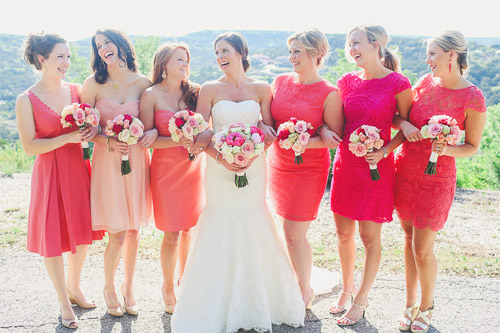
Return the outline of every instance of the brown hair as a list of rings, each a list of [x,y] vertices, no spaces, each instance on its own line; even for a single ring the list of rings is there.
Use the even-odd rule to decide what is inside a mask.
[[[129,38],[121,31],[113,29],[106,29],[102,30],[97,30],[91,40],[92,46],[92,51],[91,62],[92,68],[95,74],[95,81],[101,84],[106,83],[109,74],[107,70],[107,64],[99,57],[97,46],[95,40],[97,34],[101,34],[105,36],[113,43],[117,46],[118,52],[118,56],[132,72],[137,72],[136,54],[133,46]]]
[[[188,65],[190,61],[190,54],[188,46],[184,43],[178,44],[169,43],[163,45],[158,48],[153,58],[152,81],[154,86],[165,80],[168,74],[166,71],[166,65],[171,58],[175,50],[179,49],[183,50],[187,53]],[[197,99],[200,87],[199,85],[192,82],[187,78],[181,82],[181,88],[183,95],[178,103],[183,101],[189,109],[194,110],[196,109]],[[178,105],[179,109],[180,105]]]
[[[362,31],[366,34],[367,38],[370,43],[379,42],[379,57],[382,61],[384,66],[385,67],[395,72],[400,72],[400,62],[398,58],[391,50],[387,48],[390,38],[386,30],[382,26],[374,25],[364,25],[355,28],[351,30],[347,36],[346,44],[346,48],[348,48],[348,43],[350,36],[353,32],[358,30]],[[346,55],[350,53],[347,51]]]
[[[461,75],[468,67],[468,53],[467,42],[465,36],[460,31],[447,30],[441,34],[431,38],[427,40],[427,44],[433,42],[445,52],[454,51],[457,53],[457,61]]]
[[[242,62],[243,68],[245,72],[249,69],[250,65],[248,58],[249,51],[247,42],[245,38],[240,34],[236,32],[227,32],[221,34],[217,36],[214,42],[214,49],[219,40],[224,40],[228,42],[236,51],[238,53],[242,56]]]
[[[289,47],[293,40],[297,40],[299,42],[303,45],[307,52],[313,59],[317,59],[316,65],[320,67],[324,62],[328,55],[329,49],[329,44],[327,39],[325,35],[317,29],[312,29],[296,33],[290,36],[287,40],[287,44]]]
[[[67,41],[62,37],[56,34],[43,34],[43,32],[40,34],[34,34],[30,33],[27,38],[24,44],[23,50],[24,56],[25,61],[29,64],[34,65],[37,70],[43,69],[37,55],[41,55],[43,58],[47,59],[53,50],[55,45],[61,43],[67,43]]]

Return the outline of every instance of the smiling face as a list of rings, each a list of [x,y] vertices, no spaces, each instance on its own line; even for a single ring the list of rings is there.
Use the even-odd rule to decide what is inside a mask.
[[[427,54],[426,63],[430,66],[431,72],[434,77],[441,77],[449,73],[449,65],[451,58],[450,52],[446,52],[441,48],[434,42],[432,42],[427,45]]]
[[[308,53],[306,49],[302,43],[295,39],[290,42],[289,49],[289,59],[296,73],[305,73],[309,71],[314,69],[314,61],[310,54]]]
[[[225,72],[231,70],[235,70],[239,65],[243,69],[241,59],[242,59],[242,55],[238,53],[232,45],[222,38],[221,40],[216,43],[215,48],[215,52],[217,59],[217,61],[221,69]]]
[[[165,66],[165,70],[167,77],[178,78],[182,80],[186,79],[189,75],[189,59],[188,54],[185,50],[181,48],[176,48],[173,52]]]
[[[118,53],[118,49],[116,45],[107,37],[103,34],[96,34],[95,38],[95,42],[97,49],[98,54],[102,60],[108,65],[119,61]]]
[[[60,77],[61,79],[65,77],[68,68],[70,64],[70,51],[68,45],[65,43],[59,43],[54,45],[53,51],[49,54],[48,58],[44,59],[40,54],[39,59],[43,69],[46,73]]]
[[[348,42],[348,50],[351,56],[354,60],[356,65],[362,68],[371,62],[376,60],[380,61],[378,53],[378,47],[375,43],[371,43],[368,39],[367,35],[364,31],[360,30],[355,30],[350,34]]]

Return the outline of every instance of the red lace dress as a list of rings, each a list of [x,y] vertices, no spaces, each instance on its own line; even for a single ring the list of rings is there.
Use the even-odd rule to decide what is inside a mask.
[[[307,149],[302,155],[304,163],[298,165],[294,163],[295,155],[293,151],[280,148],[277,141],[270,147],[267,159],[267,179],[270,196],[277,214],[289,220],[296,221],[312,221],[316,218],[320,202],[325,191],[330,163],[330,154],[328,148]],[[294,74],[286,74],[276,77],[271,111],[277,129],[280,124],[287,121],[292,117],[309,122],[316,130],[323,122],[323,109],[324,101],[331,92],[337,90],[329,81],[322,81],[307,85],[299,83]]]
[[[331,187],[331,210],[335,213],[349,218],[353,220],[364,221],[368,220],[380,223],[392,221],[395,179],[392,153],[377,164],[381,179],[376,181],[371,180],[369,165],[363,157],[357,157],[348,149],[349,139],[352,132],[362,125],[371,125],[380,129],[380,135],[386,145],[391,139],[391,126],[393,118],[397,111],[397,102],[395,95],[412,87],[407,78],[398,73],[394,72],[381,79],[364,80],[355,72],[344,74],[338,81],[338,87],[342,98],[345,121],[342,141],[337,150],[332,171],[333,175]]]
[[[456,178],[455,158],[448,156],[440,156],[437,162],[436,175],[429,176],[424,173],[431,151],[431,140],[424,140],[417,142],[411,142],[405,141],[396,155],[396,189],[395,206],[400,219],[406,221],[411,221],[415,227],[422,229],[428,227],[435,231],[442,229],[447,218],[455,194]],[[465,110],[473,109],[479,112],[486,112],[485,100],[481,92],[477,87],[473,86],[457,90],[452,90],[439,86],[430,73],[421,79],[414,88],[415,96],[410,115],[410,122],[419,129],[434,115],[447,115],[456,119],[460,128],[464,131],[465,115]]]
[[[61,256],[63,252],[75,253],[78,245],[91,244],[93,240],[103,239],[103,233],[99,231],[92,231],[91,224],[90,201],[90,170],[89,163],[83,160],[81,144],[77,143],[69,143],[49,152],[37,155],[34,163],[31,182],[31,196],[29,212],[27,245],[28,251],[38,253],[45,257],[52,257]],[[31,91],[26,92],[31,102],[35,123],[36,139],[43,139],[53,138],[77,130],[73,127],[63,128],[61,124],[61,116],[46,105]],[[79,103],[78,91],[76,86],[70,85],[72,103]]]

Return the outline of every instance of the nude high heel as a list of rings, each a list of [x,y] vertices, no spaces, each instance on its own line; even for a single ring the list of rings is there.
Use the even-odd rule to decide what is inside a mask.
[[[165,312],[171,314],[173,314],[175,309],[175,305],[177,304],[167,304],[165,301],[165,291],[162,285],[162,294],[164,302]]]
[[[124,300],[124,304],[125,312],[130,315],[135,316],[137,316],[139,312],[138,309],[138,305],[136,304],[132,306],[128,306],[127,303],[124,292],[123,291],[123,284],[121,287],[121,292]]]
[[[106,294],[103,290],[103,292],[104,298],[106,303],[108,312],[111,316],[120,317],[124,315],[124,312],[120,302],[118,306],[114,308],[110,308],[107,301]]]
[[[96,305],[94,301],[91,301],[91,303],[88,303],[81,300],[77,297],[67,288],[66,289],[71,304],[79,306],[81,308],[85,309],[89,309],[96,308]]]
[[[312,306],[313,303],[316,297],[316,295],[313,289],[311,289],[311,293],[309,299],[305,308],[307,309],[305,310],[311,310]]]

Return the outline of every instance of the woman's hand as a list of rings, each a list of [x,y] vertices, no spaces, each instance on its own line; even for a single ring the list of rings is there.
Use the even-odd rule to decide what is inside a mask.
[[[337,134],[324,126],[321,129],[319,134],[323,142],[328,148],[333,149],[337,148],[340,143],[342,140]]]
[[[196,136],[193,143],[186,149],[188,149],[190,154],[196,157],[196,156],[202,152],[207,148],[211,141],[212,135],[212,130],[206,130]]]
[[[83,140],[82,136],[82,132],[80,130],[76,130],[69,133],[65,134],[66,138],[66,143],[81,143]]]
[[[119,140],[114,137],[110,137],[109,140],[109,147],[123,155],[128,155],[130,151],[131,147],[131,146],[124,142],[119,141]]]
[[[423,138],[419,129],[409,122],[407,121],[403,121],[400,126],[403,133],[406,139],[411,142],[416,142],[422,140]]]
[[[384,151],[383,149],[375,149],[371,152],[368,152],[366,156],[365,157],[365,161],[370,164],[378,164],[379,161],[383,159]]]
[[[447,155],[448,147],[447,143],[445,142],[440,142],[436,140],[433,140],[432,143],[432,151],[436,153],[439,156]]]
[[[143,136],[141,138],[138,142],[139,145],[145,148],[149,148],[156,140],[158,136],[158,132],[156,128],[153,128],[149,130],[144,132]]]
[[[261,121],[259,121],[258,127],[263,131],[265,136],[264,141],[265,145],[270,144],[276,141],[278,138],[276,131],[273,127],[265,124]]]
[[[85,141],[89,141],[93,138],[98,134],[98,126],[87,125],[82,131],[81,129],[82,139]]]

